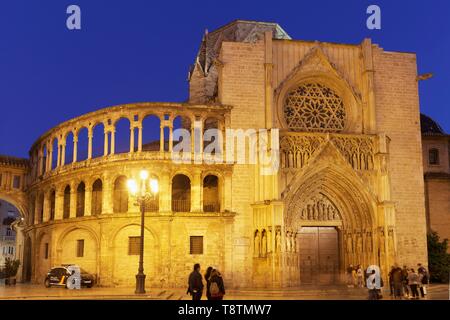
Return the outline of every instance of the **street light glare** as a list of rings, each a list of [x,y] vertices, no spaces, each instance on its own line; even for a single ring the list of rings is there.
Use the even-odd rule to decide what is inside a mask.
[[[138,190],[136,181],[133,179],[129,179],[127,182],[127,186],[131,194],[135,195],[136,194]]]
[[[143,180],[147,180],[149,175],[148,171],[146,170],[141,170],[140,173],[140,178]]]
[[[158,180],[156,179],[151,179],[150,182],[150,188],[152,193],[154,194],[158,193],[159,187]]]

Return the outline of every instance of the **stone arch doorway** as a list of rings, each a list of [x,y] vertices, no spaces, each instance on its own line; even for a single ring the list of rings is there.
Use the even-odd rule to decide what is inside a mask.
[[[26,202],[25,198],[11,194],[2,194],[0,191],[0,267],[4,265],[7,259],[19,260],[20,262],[19,268],[17,274],[17,281],[23,281],[24,251],[24,237],[23,230],[27,219]]]
[[[335,284],[344,280],[345,267],[351,264],[366,267],[370,264],[376,264],[380,265],[377,253],[375,202],[367,193],[358,179],[341,168],[330,165],[322,168],[317,167],[299,178],[293,185],[292,191],[286,198],[286,209],[285,224],[287,235],[295,239],[296,248],[288,253],[296,261],[295,268],[289,268],[289,278],[300,284]]]

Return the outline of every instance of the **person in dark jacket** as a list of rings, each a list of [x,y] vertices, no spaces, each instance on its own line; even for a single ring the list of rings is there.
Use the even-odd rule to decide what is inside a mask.
[[[222,276],[218,270],[214,269],[211,272],[209,280],[209,286],[207,287],[207,291],[209,291],[210,299],[211,300],[223,300],[223,296],[225,295],[225,291],[224,284]]]
[[[392,272],[392,277],[394,293],[394,298],[397,299],[397,298],[401,299],[403,296],[403,278],[402,269],[396,266],[395,266]]]
[[[210,287],[210,280],[211,272],[213,271],[213,267],[209,266],[207,269],[206,273],[205,273],[204,277],[206,281],[206,296],[208,300],[211,300]]]
[[[200,273],[200,263],[199,265],[198,263],[194,265],[194,269],[189,276],[187,293],[191,294],[192,296],[192,300],[201,300],[201,298],[203,291],[203,287],[202,277]]]

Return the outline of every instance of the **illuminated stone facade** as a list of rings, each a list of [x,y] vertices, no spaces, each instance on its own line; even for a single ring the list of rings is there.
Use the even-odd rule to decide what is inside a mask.
[[[292,40],[278,24],[236,21],[204,36],[195,62],[189,73],[189,101],[185,103],[143,103],[122,105],[99,110],[65,122],[43,134],[31,147],[29,165],[21,171],[27,178],[21,192],[7,193],[23,214],[23,279],[41,283],[49,267],[64,263],[76,263],[98,276],[99,284],[105,286],[134,285],[139,256],[130,254],[131,238],[139,235],[139,209],[125,189],[126,178],[133,177],[144,167],[160,182],[159,198],[148,207],[145,223],[145,270],[148,286],[186,286],[186,278],[195,262],[221,269],[228,287],[283,287],[309,283],[336,282],[348,264],[379,264],[384,272],[394,263],[413,265],[427,262],[425,208],[416,59],[415,54],[385,51],[367,39],[356,45],[325,43]],[[180,125],[194,133],[213,127],[225,133],[226,129],[267,129],[271,135],[279,128],[280,168],[276,174],[263,174],[264,164],[237,164],[233,158],[224,163],[206,164],[201,154],[191,163],[173,163],[173,129]],[[156,115],[155,122],[149,127],[160,131],[159,143],[142,141],[146,131],[145,118]],[[126,147],[116,145],[118,121],[127,123]],[[190,238],[196,236],[203,236],[203,254],[191,254]],[[316,249],[306,243],[315,237],[334,250]],[[207,146],[194,134],[192,152]],[[94,139],[96,130],[101,130],[101,142]],[[220,138],[218,144],[226,146],[229,140]],[[80,257],[80,240],[83,240],[83,253]],[[86,155],[80,158],[81,146]]]

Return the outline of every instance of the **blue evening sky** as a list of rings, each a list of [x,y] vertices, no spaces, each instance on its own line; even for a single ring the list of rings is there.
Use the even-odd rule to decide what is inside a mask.
[[[144,101],[185,101],[188,95],[186,79],[189,65],[194,61],[204,29],[212,30],[236,19],[277,22],[295,39],[351,43],[359,43],[367,36],[386,50],[417,52],[419,73],[434,72],[434,78],[420,83],[421,110],[438,121],[446,131],[450,133],[450,58],[450,1],[367,1],[363,0],[277,1],[211,0],[207,1],[93,0],[15,0],[2,2],[0,6],[0,154],[26,157],[33,142],[48,129],[70,118],[111,105]],[[82,13],[82,31],[69,31],[66,27],[66,7],[71,4],[80,5]],[[382,12],[382,29],[374,31],[366,28],[366,7],[371,4],[380,5]]]

